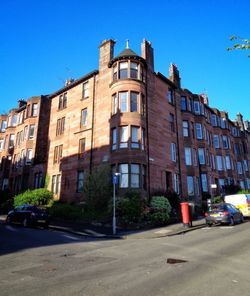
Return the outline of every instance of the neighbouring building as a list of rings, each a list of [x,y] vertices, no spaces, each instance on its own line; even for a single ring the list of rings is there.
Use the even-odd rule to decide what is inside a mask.
[[[115,41],[105,39],[100,46],[99,68],[76,80],[69,79],[63,88],[47,96],[32,97],[27,102],[20,99],[18,108],[11,110],[8,114],[0,116],[0,185],[2,190],[8,188],[14,194],[29,188],[43,187],[47,175],[48,187],[54,194],[55,198],[63,201],[80,202],[84,200],[83,186],[86,173],[102,164],[111,166],[113,172],[119,172],[119,190],[139,189],[145,197],[155,192],[174,191],[183,198],[187,197],[196,204],[200,204],[202,197],[207,194],[215,195],[222,192],[225,185],[237,184],[244,189],[250,189],[250,174],[249,170],[250,150],[250,126],[248,121],[243,122],[243,116],[238,112],[236,121],[229,120],[227,112],[210,107],[207,94],[194,94],[190,91],[182,88],[178,69],[174,63],[169,66],[169,78],[154,70],[154,51],[149,41],[143,39],[140,56],[127,46],[124,50],[115,57],[114,52]]]
[[[50,111],[50,100],[45,96],[38,96],[36,97],[31,97],[28,101],[19,100],[17,108],[10,111],[8,115],[0,116],[0,124],[1,128],[0,135],[0,182],[1,190],[9,189],[13,195],[30,188],[39,188],[44,186],[45,178],[47,167],[48,132],[48,128]]]

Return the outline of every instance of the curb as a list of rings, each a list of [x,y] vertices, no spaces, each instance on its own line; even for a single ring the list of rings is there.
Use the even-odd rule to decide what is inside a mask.
[[[88,238],[103,239],[124,239],[124,236],[114,235],[108,235],[104,234],[96,235],[89,234],[85,232],[77,231],[73,230],[69,228],[58,226],[53,225],[49,225],[49,229],[65,232],[80,236]]]
[[[175,232],[171,234],[167,234],[166,236],[173,236],[183,234],[187,232],[193,231],[197,229],[200,229],[206,227],[206,224],[202,224],[195,226],[191,227],[181,230]]]

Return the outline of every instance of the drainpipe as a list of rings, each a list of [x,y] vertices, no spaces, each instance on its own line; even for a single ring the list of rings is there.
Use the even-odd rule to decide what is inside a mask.
[[[178,126],[177,113],[177,104],[176,95],[176,91],[174,91],[175,110],[175,116],[176,114],[175,119],[176,129],[177,145],[178,162],[179,175],[179,179],[180,183],[179,181],[180,196],[182,197],[183,192],[182,191],[182,177],[181,172],[180,157],[179,140]]]
[[[147,176],[148,181],[147,185],[148,191],[148,201],[150,198],[150,188],[151,190],[150,183],[150,167],[149,150],[149,135],[148,126],[149,128],[148,119],[148,82],[148,71],[147,67],[145,67],[146,73],[146,86],[145,84],[146,94],[145,102],[146,104],[146,125],[147,143]]]
[[[92,172],[93,156],[93,142],[94,126],[94,122],[95,100],[95,95],[96,79],[96,75],[94,75],[93,80],[93,94],[92,111],[92,126],[91,137],[91,141],[90,158],[90,162],[89,167],[90,173]]]

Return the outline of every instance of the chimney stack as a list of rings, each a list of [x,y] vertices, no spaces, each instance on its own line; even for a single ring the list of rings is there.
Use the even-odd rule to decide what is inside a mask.
[[[181,85],[181,80],[179,75],[179,71],[176,64],[171,63],[169,69],[169,78],[179,89]]]
[[[148,67],[148,69],[152,72],[154,72],[154,51],[151,45],[151,42],[147,41],[144,37],[142,44],[141,45],[141,56],[146,60]]]

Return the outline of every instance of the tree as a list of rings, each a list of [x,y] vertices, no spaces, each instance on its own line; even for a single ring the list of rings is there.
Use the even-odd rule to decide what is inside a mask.
[[[237,36],[231,36],[230,39],[232,41],[236,41],[236,43],[231,47],[227,48],[228,51],[237,50],[249,50],[250,48],[250,40],[248,39]],[[250,54],[247,56],[250,57]]]
[[[84,185],[84,190],[86,201],[86,205],[91,209],[95,211],[100,212],[106,210],[107,210],[110,199],[111,201],[112,193],[111,170],[109,166],[100,166],[100,167],[93,169],[91,173],[87,174]]]

